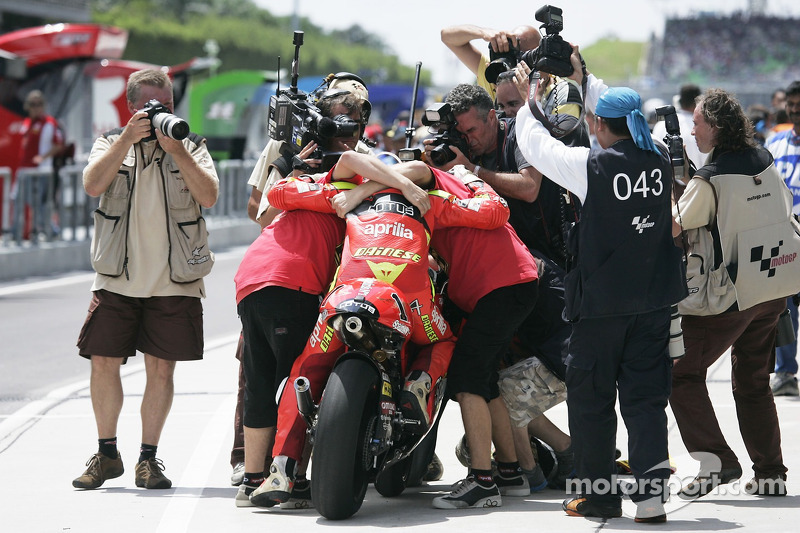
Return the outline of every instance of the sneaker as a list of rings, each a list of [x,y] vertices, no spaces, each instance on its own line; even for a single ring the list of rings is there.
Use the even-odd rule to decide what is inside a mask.
[[[637,508],[634,521],[638,523],[665,523],[667,520],[665,508],[662,502],[651,502],[649,501],[637,503]]]
[[[783,476],[776,476],[778,477],[762,478],[755,477],[746,483],[744,490],[747,494],[763,496],[787,496],[786,481]]]
[[[717,486],[730,483],[740,478],[742,474],[742,470],[740,466],[729,468],[724,468],[717,472],[712,473],[710,476],[696,476],[687,486],[682,488],[678,493],[679,498],[686,500],[693,500],[706,495],[714,490]]]
[[[423,475],[422,480],[427,482],[436,481],[440,480],[443,476],[444,468],[442,463],[439,457],[434,453],[433,457],[431,461],[428,466],[426,473]]]
[[[473,476],[468,476],[467,478],[460,481],[455,484],[452,491],[447,495],[434,498],[433,503],[433,508],[444,509],[485,508],[498,507],[502,506],[502,498],[499,489],[495,483],[490,487],[484,487],[477,483]]]
[[[605,504],[594,502],[584,497],[578,496],[563,500],[562,507],[568,516],[573,516],[608,518],[616,518],[622,516],[622,512],[621,503],[614,504],[610,503]]]
[[[254,486],[249,486],[244,484],[240,484],[237,493],[235,497],[235,507],[253,507],[254,505],[250,500],[250,494],[258,487]]]
[[[400,394],[400,405],[404,418],[410,421],[416,421],[420,423],[414,423],[407,426],[413,433],[424,433],[428,428],[430,420],[427,409],[428,405],[428,397],[431,387],[431,376],[425,372],[416,370],[412,372],[407,379],[403,389]]]
[[[556,471],[549,483],[550,488],[565,490],[566,488],[567,481],[575,476],[575,469],[574,454],[571,445],[565,450],[560,452],[554,451],[557,463]]]
[[[504,476],[498,473],[494,476],[494,480],[501,494],[505,496],[529,496],[531,492],[531,488],[527,477],[520,470],[517,474],[509,476]]]
[[[255,506],[262,507],[272,507],[280,503],[285,503],[291,498],[294,482],[285,472],[285,460],[280,462],[281,456],[276,457],[269,469],[270,474],[259,487],[252,492],[250,496],[250,500]]]
[[[774,396],[798,396],[799,394],[797,380],[795,374],[783,372],[776,372],[770,380],[770,387]]]
[[[531,493],[540,491],[544,489],[548,486],[548,481],[544,474],[544,473],[540,464],[536,464],[536,466],[531,470],[522,469],[522,473],[528,481],[529,488]]]
[[[135,483],[137,487],[152,489],[168,489],[172,486],[172,482],[164,476],[163,472],[165,469],[163,462],[159,459],[154,457],[149,459],[142,461],[136,465],[135,476]]]
[[[73,487],[84,489],[94,489],[100,487],[106,480],[119,477],[124,473],[124,469],[120,453],[116,459],[112,459],[99,452],[90,457],[86,464],[87,468],[85,472],[79,477],[72,481]]]
[[[471,460],[470,453],[466,437],[464,434],[455,449],[455,454],[460,463],[466,468],[470,468],[471,464],[470,465]]]
[[[231,476],[231,486],[240,486],[243,481],[245,470],[244,466],[244,462],[238,462],[233,468]]]
[[[280,509],[308,509],[314,507],[311,497],[311,487],[310,480],[306,479],[301,480],[296,480],[292,489],[290,497],[288,501],[280,503]]]

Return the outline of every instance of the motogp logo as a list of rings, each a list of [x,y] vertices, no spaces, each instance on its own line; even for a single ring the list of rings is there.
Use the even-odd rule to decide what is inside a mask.
[[[780,247],[784,244],[782,239],[777,246],[770,248],[768,258],[763,258],[764,246],[762,245],[751,248],[751,256],[750,263],[755,262],[760,263],[759,268],[761,272],[767,272],[767,278],[775,276],[777,267],[793,262],[797,257],[797,253],[793,252],[788,254],[780,254]]]
[[[648,222],[650,214],[642,219],[638,216],[634,217],[631,223],[634,227],[634,230],[641,234],[643,233],[644,229],[652,228],[656,224],[653,222]]]

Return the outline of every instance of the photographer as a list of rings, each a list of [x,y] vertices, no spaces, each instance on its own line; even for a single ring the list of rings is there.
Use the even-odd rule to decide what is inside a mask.
[[[709,154],[706,163],[689,182],[674,211],[676,236],[685,230],[685,240],[689,247],[689,284],[694,290],[680,305],[686,354],[674,367],[670,402],[683,442],[690,453],[704,455],[698,476],[677,494],[683,499],[692,500],[706,495],[719,485],[730,483],[740,478],[743,472],[736,454],[724,438],[707,391],[706,372],[730,347],[732,388],[740,433],[753,465],[754,477],[743,486],[746,493],[767,496],[786,496],[786,468],[783,460],[779,422],[768,379],[775,360],[776,328],[780,315],[786,308],[786,296],[798,293],[797,272],[791,270],[792,262],[782,262],[767,271],[760,266],[748,268],[750,264],[761,265],[761,248],[769,250],[779,242],[773,253],[796,254],[796,227],[792,227],[791,194],[778,171],[772,155],[755,141],[753,127],[734,95],[720,89],[709,89],[699,99],[693,115],[694,127],[692,131],[701,152]],[[693,264],[699,258],[711,280],[719,272],[721,281],[706,289]],[[754,234],[759,225],[767,227],[766,233]]]
[[[619,395],[620,408],[629,433],[629,454],[636,483],[631,498],[637,503],[636,522],[662,522],[667,519],[663,506],[669,474],[666,409],[670,388],[669,342],[671,307],[686,295],[679,248],[673,246],[670,210],[671,170],[669,157],[654,145],[641,108],[641,97],[630,88],[609,88],[589,74],[585,103],[595,114],[596,134],[601,148],[568,147],[552,138],[544,125],[534,117],[529,105],[519,111],[516,126],[521,150],[528,160],[553,180],[577,195],[583,204],[580,221],[571,231],[570,239],[574,265],[565,278],[566,316],[573,321],[566,375],[570,432],[575,456],[579,494],[562,504],[569,516],[621,517],[621,497],[613,480],[616,427],[615,398]],[[571,78],[582,86],[584,71],[576,46],[570,58],[574,71]]]
[[[267,226],[278,212],[273,209],[265,215],[269,205],[264,192],[268,191],[271,185],[292,172],[292,157],[283,155],[282,142],[270,138],[251,174],[248,184],[253,187],[248,205],[248,216],[253,220],[260,223],[262,228]],[[363,134],[363,128],[368,122],[371,111],[368,90],[360,77],[347,72],[341,72],[329,75],[325,80],[326,90],[319,95],[320,110],[325,117],[333,118],[337,115],[332,114],[332,97],[349,93],[356,97],[360,110],[358,118],[350,117],[361,125],[359,137]],[[369,147],[360,140],[349,148],[362,153],[370,153]],[[297,157],[303,160],[315,150],[306,146]],[[350,115],[351,110],[337,108],[338,114]],[[307,162],[318,165],[320,161],[316,160]]]
[[[487,182],[508,201],[511,212],[510,223],[520,238],[529,249],[538,251],[555,261],[563,268],[566,259],[562,226],[564,222],[573,222],[576,218],[576,204],[571,198],[564,206],[560,188],[549,180],[543,179],[543,175],[522,157],[518,149],[515,128],[515,118],[498,118],[486,91],[476,86],[460,84],[447,94],[446,101],[451,107],[459,140],[467,149],[469,157],[457,145],[448,146],[456,157],[438,168],[447,169],[460,163]],[[563,139],[583,145],[588,145],[588,135],[581,127]],[[426,156],[430,162],[435,141],[428,139],[425,143]]]
[[[457,56],[459,60],[477,76],[477,84],[488,92],[491,99],[495,99],[495,84],[486,80],[486,68],[491,60],[473,45],[472,41],[481,39],[488,43],[494,54],[507,54],[511,52],[509,40],[518,51],[525,51],[534,49],[539,46],[541,36],[535,27],[527,25],[521,25],[510,31],[498,30],[472,25],[458,25],[445,28],[441,30],[441,41]]]
[[[165,73],[157,70],[142,70],[131,74],[127,84],[127,104],[132,117],[124,128],[105,133],[95,141],[82,180],[89,196],[101,196],[99,208],[95,212],[95,229],[92,242],[92,263],[96,273],[89,313],[78,340],[79,354],[91,360],[91,397],[99,436],[99,451],[90,458],[86,472],[72,482],[75,488],[93,489],[124,473],[116,443],[117,425],[123,400],[119,366],[139,350],[145,354],[146,384],[141,407],[142,443],[135,471],[135,486],[151,489],[168,489],[172,482],[163,475],[164,465],[156,456],[157,446],[172,402],[175,361],[203,359],[202,297],[206,296],[202,277],[210,271],[214,256],[208,251],[206,226],[200,214],[200,206],[211,207],[218,198],[218,178],[204,139],[190,133],[180,141],[163,134],[189,126],[173,115],[173,85]],[[193,241],[177,242],[192,235]],[[180,254],[187,249],[192,256]]]

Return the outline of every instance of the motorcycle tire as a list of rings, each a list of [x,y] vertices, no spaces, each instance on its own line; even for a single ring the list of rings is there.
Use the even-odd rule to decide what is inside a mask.
[[[377,415],[379,377],[374,367],[364,360],[349,359],[336,366],[328,380],[319,409],[312,461],[311,489],[314,506],[323,517],[333,520],[347,519],[357,512],[363,503],[368,483],[368,474],[364,458],[367,440],[366,429],[371,419]]]
[[[411,464],[411,456],[410,456],[380,472],[375,480],[374,485],[378,493],[385,497],[395,497],[400,495],[405,489]]]

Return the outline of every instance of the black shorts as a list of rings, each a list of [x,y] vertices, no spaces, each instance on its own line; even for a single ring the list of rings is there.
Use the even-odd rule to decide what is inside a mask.
[[[506,352],[517,329],[531,311],[536,301],[539,283],[535,281],[498,288],[482,297],[461,327],[449,369],[447,387],[448,395],[453,399],[457,393],[465,392],[482,396],[488,401],[499,397],[498,376],[498,366]]]
[[[275,427],[277,421],[277,393],[282,381],[288,377],[295,359],[300,355],[315,325],[319,312],[319,296],[281,287],[269,286],[248,295],[239,302],[238,311],[242,324],[242,332],[244,340],[243,365],[245,377],[245,390],[243,424],[251,428]],[[288,392],[295,394],[292,388]]]
[[[84,357],[99,356],[126,358],[135,356],[137,350],[165,360],[176,361],[199,360],[203,358],[203,313],[200,297],[170,296],[143,298],[129,297],[103,290],[93,292],[87,317],[78,339],[79,354]]]

